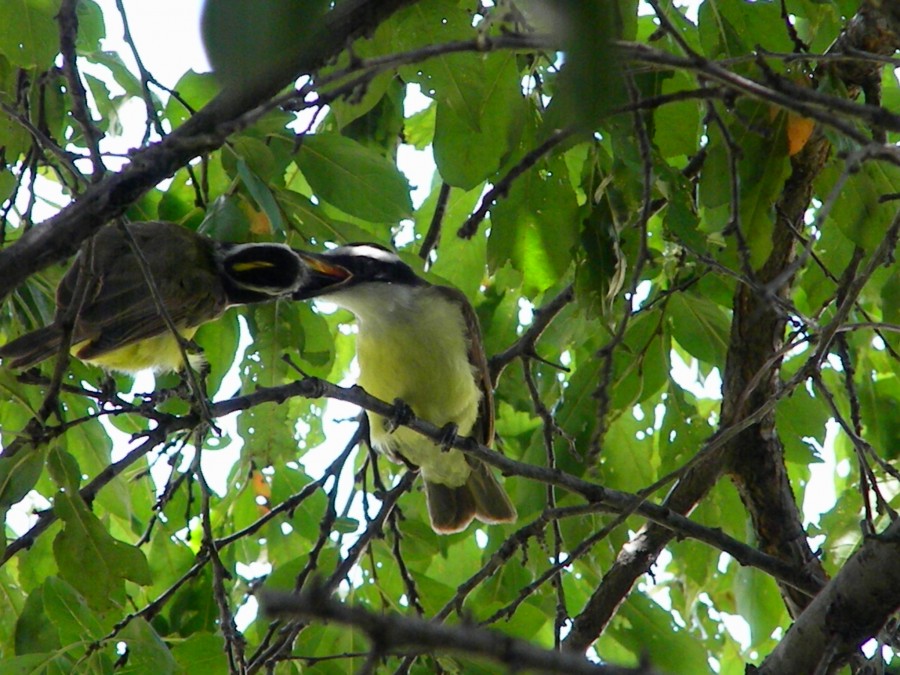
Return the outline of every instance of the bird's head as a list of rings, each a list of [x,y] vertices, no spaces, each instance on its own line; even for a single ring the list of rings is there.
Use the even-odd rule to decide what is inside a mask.
[[[286,245],[274,243],[254,243],[236,244],[216,242],[216,261],[230,302],[237,304],[257,302],[291,294],[304,286],[311,272],[296,251]]]
[[[302,286],[293,293],[292,299],[301,300],[333,294],[359,287],[383,284],[395,284],[409,286],[418,286],[426,283],[405,263],[392,251],[377,244],[369,243],[356,243],[346,245],[321,253],[296,251],[309,268],[311,273]]]

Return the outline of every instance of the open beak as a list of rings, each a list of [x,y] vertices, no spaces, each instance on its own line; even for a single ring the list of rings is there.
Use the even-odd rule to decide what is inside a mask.
[[[318,254],[294,249],[301,259],[307,266],[310,272],[309,276],[304,282],[291,296],[293,300],[304,300],[326,294],[349,282],[352,278],[352,273],[346,268],[331,262],[326,255]]]

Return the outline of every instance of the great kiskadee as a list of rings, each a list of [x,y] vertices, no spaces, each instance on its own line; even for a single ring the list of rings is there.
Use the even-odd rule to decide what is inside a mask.
[[[54,323],[23,335],[0,348],[0,357],[8,367],[26,368],[58,353],[64,333],[63,324],[74,302],[82,304],[72,318],[71,353],[80,360],[120,372],[135,372],[149,368],[158,371],[178,370],[184,365],[178,343],[161,315],[129,241],[117,225],[107,225],[85,244],[58,286]],[[236,244],[219,242],[174,223],[154,221],[126,225],[146,260],[162,302],[182,337],[191,339],[200,325],[220,317],[229,306],[270,300],[298,289],[309,273],[297,254],[287,245],[271,243]],[[78,287],[85,289],[83,299],[74,297]]]
[[[292,296],[298,300],[318,296],[352,312],[357,318],[356,352],[360,373],[358,383],[370,394],[385,401],[402,400],[417,417],[439,426],[455,425],[458,434],[474,437],[485,446],[493,443],[493,394],[478,321],[474,311],[464,294],[455,288],[434,285],[421,278],[394,253],[374,244],[353,244],[319,254],[299,252],[311,270],[309,281]],[[394,429],[391,421],[369,412],[371,444],[390,459],[418,466],[423,479],[432,529],[441,534],[460,532],[475,518],[486,523],[514,522],[517,512],[488,466],[455,449],[448,450],[406,427]]]

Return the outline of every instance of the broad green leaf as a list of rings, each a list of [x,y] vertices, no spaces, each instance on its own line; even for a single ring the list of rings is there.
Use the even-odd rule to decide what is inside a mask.
[[[128,69],[118,52],[102,51],[92,51],[89,56],[90,62],[99,63],[109,70],[117,85],[125,91],[127,96],[136,97],[142,96],[143,91],[140,79]]]
[[[12,564],[0,568],[0,653],[9,654],[15,651],[15,628],[18,617],[23,610],[28,597],[25,591],[12,575]]]
[[[64,528],[54,540],[53,550],[60,570],[60,576],[86,597],[92,607],[108,608],[115,594],[121,591],[125,578],[144,585],[151,583],[150,571],[146,559],[140,550],[112,537],[100,521],[86,506],[80,497],[60,492],[55,495],[55,509],[59,518],[64,524]],[[92,574],[83,574],[88,569],[92,570]]]
[[[708,51],[708,56],[748,54],[759,45],[770,51],[791,51],[794,46],[787,31],[771,30],[782,20],[780,7],[774,3],[732,3],[725,0],[711,0],[702,4],[699,18],[701,39],[709,28],[717,34],[718,50]]]
[[[281,211],[278,206],[272,192],[257,174],[253,172],[242,158],[238,158],[237,164],[238,174],[252,196],[256,203],[265,214],[273,231],[283,236],[285,228]]]
[[[324,0],[308,0],[302,4],[288,0],[258,0],[251,4],[234,0],[208,0],[203,7],[201,26],[203,42],[211,64],[219,80],[233,87],[251,87],[268,78],[284,77],[294,65],[309,55],[318,45],[316,31],[321,28],[322,16],[329,3]]]
[[[253,382],[257,386],[273,386],[284,384],[293,372],[281,357],[286,355],[295,360],[297,351],[303,348],[303,331],[299,321],[299,306],[289,302],[280,302],[248,308],[246,315],[254,341],[245,354],[241,370],[245,382]],[[287,405],[270,403],[254,407],[244,412],[238,419],[238,429],[244,444],[242,460],[246,463],[254,460],[261,468],[296,457],[297,442],[294,437],[294,423]]]
[[[43,597],[44,585],[31,591],[25,601],[24,607],[18,617],[15,627],[15,654],[25,654],[51,652],[59,648],[61,644],[58,630],[45,610]]]
[[[47,458],[47,469],[49,474],[59,487],[70,492],[77,492],[81,483],[81,472],[77,460],[58,443],[54,443],[50,449]]]
[[[121,135],[122,131],[121,125],[118,119],[117,106],[121,101],[121,97],[114,97],[110,94],[109,90],[104,81],[85,73],[84,76],[92,95],[97,102],[98,112],[100,115],[100,120],[96,122],[101,129],[116,135]],[[84,143],[83,138],[79,138],[79,145]]]
[[[477,77],[478,91],[470,92],[469,96],[481,95],[481,100],[473,103],[472,115],[477,116],[478,123],[475,128],[445,101],[438,101],[434,134],[434,158],[440,174],[448,184],[468,190],[472,189],[495,172],[499,168],[518,129],[518,119],[523,111],[521,94],[516,81],[517,70],[515,58],[511,53],[495,55],[489,59],[475,61],[467,70]]]
[[[729,336],[729,320],[725,312],[717,305],[702,297],[685,294],[677,294],[672,296],[666,307],[667,313],[672,330],[672,336],[687,352],[698,359],[715,366],[723,367]]]
[[[813,397],[805,388],[796,388],[791,395],[780,400],[776,409],[776,421],[780,431],[779,435],[785,447],[785,459],[804,465],[819,463],[823,460],[809,439],[821,445],[825,442],[825,425],[830,416],[830,411],[825,401]]]
[[[58,8],[58,4],[52,0],[4,0],[0,5],[0,51],[11,63],[26,69],[35,68],[40,71],[47,69],[52,63],[59,50],[59,27],[55,19]]]
[[[479,69],[475,65],[481,57],[476,54],[440,54],[433,58],[413,66],[401,67],[400,72],[405,81],[418,83],[425,94],[445,104],[466,124],[474,131],[480,128],[481,116],[479,112],[481,106],[483,82],[479,81]],[[432,0],[414,4],[398,13],[393,23],[395,27],[391,37],[396,50],[408,51],[430,44],[435,44],[475,37],[469,18],[457,11],[454,0]]]
[[[219,92],[219,86],[212,75],[208,73],[198,73],[188,70],[176,84],[175,89],[178,93],[178,97],[170,97],[164,111],[164,116],[171,124],[174,129],[184,123],[191,115],[209,102]]]
[[[68,583],[58,577],[51,577],[45,582],[43,590],[43,603],[44,609],[57,630],[63,644],[78,642],[88,642],[101,639],[106,632],[100,620],[81,595]]]
[[[681,155],[691,155],[697,151],[697,139],[700,121],[700,107],[697,102],[689,100],[667,104],[658,108],[655,113],[654,140],[664,158],[675,157]],[[662,80],[661,94],[666,95],[694,88],[694,81],[684,73],[676,72],[673,77]]]
[[[867,162],[857,171],[848,176],[846,181],[837,192],[833,209],[830,215],[830,221],[839,228],[848,239],[868,252],[873,251],[883,239],[896,214],[896,210],[891,202],[883,202],[881,198],[894,192],[900,178],[900,169],[884,162]],[[837,172],[830,172],[834,177]]]
[[[76,6],[76,13],[78,24],[78,32],[76,40],[76,47],[81,54],[90,54],[97,50],[100,42],[106,35],[103,15],[101,7],[93,0],[80,0]]]
[[[737,610],[750,626],[751,638],[751,647],[759,644],[768,638],[772,633],[785,619],[786,609],[773,579],[750,567],[740,566],[737,571],[736,588]]]
[[[228,675],[229,671],[222,635],[204,632],[198,632],[172,646],[171,653],[176,662],[176,672],[185,675],[191,675],[195,673],[203,673],[207,675]]]
[[[513,182],[508,196],[500,200],[492,210],[492,225],[488,248],[490,267],[495,270],[508,261],[523,274],[526,290],[542,291],[557,283],[572,265],[572,250],[577,240],[576,220],[577,203],[562,159],[554,159],[545,166],[529,170]]]
[[[36,653],[17,656],[4,660],[3,664],[4,672],[10,675],[65,675],[73,672],[74,662],[65,655],[60,656],[56,651],[46,653]]]
[[[38,481],[47,454],[42,448],[31,448],[24,446],[20,452],[11,457],[0,457],[0,506],[10,506],[22,500]]]
[[[149,623],[142,618],[135,618],[121,632],[119,636],[126,644],[128,651],[128,659],[122,667],[117,668],[117,672],[139,675],[146,673],[170,674],[176,672],[177,665],[173,656],[167,646]]]
[[[600,654],[608,640],[613,640],[625,647],[636,657],[651,652],[654,656],[654,667],[670,672],[698,673],[708,671],[707,655],[698,636],[693,635],[686,630],[677,626],[670,613],[640,592],[630,594],[618,613],[620,618],[611,624],[597,644]]]
[[[12,161],[16,160],[27,149],[29,142],[29,135],[26,129],[15,120],[5,114],[0,114],[0,145],[6,149],[6,154],[7,160]],[[0,176],[0,183],[5,185],[9,183],[8,172],[4,171]],[[3,194],[7,194],[11,186],[4,188]],[[2,65],[2,55],[0,55],[0,65]]]
[[[275,190],[275,195],[280,208],[285,212],[289,222],[289,229],[296,231],[304,241],[303,249],[307,242],[314,241],[321,243],[328,241],[346,243],[344,223],[335,222],[326,214],[320,206],[314,203],[306,196],[291,190]]]
[[[201,326],[193,340],[200,346],[211,370],[206,379],[207,390],[211,396],[219,391],[222,381],[234,362],[240,338],[241,326],[238,317],[240,312],[236,309],[232,309],[219,319]]]
[[[441,234],[435,261],[429,270],[444,283],[448,283],[463,291],[470,298],[477,297],[486,275],[486,256],[487,238],[479,235],[470,240],[461,239],[455,233],[478,203],[479,195],[477,190],[467,192],[451,188],[443,215]],[[432,194],[417,212],[417,230],[423,232],[431,225],[440,188],[436,187]]]
[[[615,45],[616,40],[627,38],[634,26],[628,25],[635,15],[636,2],[583,2],[579,0],[566,0],[555,3],[543,3],[550,27],[567,55],[555,84],[556,90],[547,111],[545,129],[549,130],[573,127],[592,131],[615,109],[626,103],[627,97],[622,65],[623,59]],[[583,86],[590,81],[591,86]]]
[[[435,133],[437,104],[433,102],[418,113],[408,116],[405,120],[403,133],[404,135],[404,140],[418,150],[425,150],[433,141]]]
[[[296,160],[297,164],[318,196],[351,215],[374,222],[395,222],[413,215],[408,183],[396,166],[374,151],[365,147],[353,140],[332,134],[317,134],[305,138]]]

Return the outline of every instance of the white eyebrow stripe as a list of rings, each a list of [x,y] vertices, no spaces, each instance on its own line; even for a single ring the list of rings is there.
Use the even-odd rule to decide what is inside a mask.
[[[365,257],[386,262],[397,262],[401,259],[397,255],[393,253],[374,246],[364,245],[355,245],[353,246],[344,246],[333,250],[332,253],[358,257]]]

